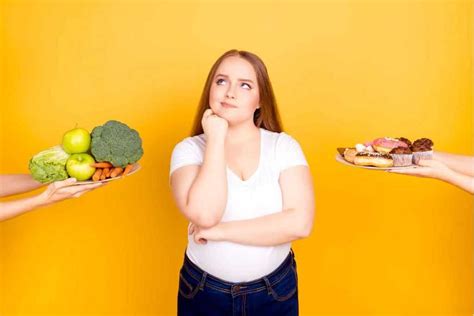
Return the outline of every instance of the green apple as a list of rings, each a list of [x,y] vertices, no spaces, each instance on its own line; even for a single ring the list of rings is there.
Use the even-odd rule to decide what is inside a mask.
[[[69,154],[83,153],[87,152],[90,148],[91,141],[91,137],[88,131],[82,128],[76,128],[66,132],[63,136],[62,146],[65,151]]]
[[[91,166],[95,162],[94,158],[90,155],[85,153],[81,153],[79,154],[72,154],[68,159],[66,163],[66,168],[68,175],[75,178],[79,181],[84,181],[90,179],[95,172],[96,168]]]

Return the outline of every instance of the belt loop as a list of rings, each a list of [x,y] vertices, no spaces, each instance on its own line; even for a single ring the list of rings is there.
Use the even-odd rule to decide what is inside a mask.
[[[202,276],[201,280],[199,284],[199,289],[202,290],[204,289],[204,285],[206,280],[207,274],[207,272],[204,272]]]
[[[267,277],[265,276],[264,275],[263,279],[267,287],[268,293],[268,295],[271,295],[272,293],[272,289],[269,281]]]

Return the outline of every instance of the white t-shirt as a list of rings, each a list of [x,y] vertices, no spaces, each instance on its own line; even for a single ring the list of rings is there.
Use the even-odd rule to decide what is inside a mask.
[[[279,181],[280,172],[290,167],[301,165],[308,165],[301,148],[296,140],[284,132],[280,133],[273,132],[260,128],[261,139],[259,164],[254,174],[248,179],[244,181],[227,167],[227,176],[228,194],[226,207],[221,222],[251,219],[282,211],[282,196]],[[252,246],[223,241],[208,241],[206,245],[196,244],[190,235],[188,239],[187,255],[192,262],[206,272],[219,278],[231,282],[246,282],[260,278],[270,273],[278,267],[288,255],[291,245],[290,243],[274,246]],[[194,137],[187,137],[175,146],[171,157],[170,174],[178,168],[189,165],[201,165],[203,162],[206,143],[205,133]]]

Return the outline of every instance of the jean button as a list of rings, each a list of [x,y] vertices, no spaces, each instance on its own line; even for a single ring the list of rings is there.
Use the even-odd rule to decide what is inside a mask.
[[[235,285],[233,289],[233,292],[237,292],[240,291],[241,287],[239,285]]]

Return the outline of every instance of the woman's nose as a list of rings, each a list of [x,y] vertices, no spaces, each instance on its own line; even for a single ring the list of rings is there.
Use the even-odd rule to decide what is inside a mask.
[[[230,99],[235,99],[234,87],[231,85],[230,84],[226,94],[226,97]]]

